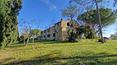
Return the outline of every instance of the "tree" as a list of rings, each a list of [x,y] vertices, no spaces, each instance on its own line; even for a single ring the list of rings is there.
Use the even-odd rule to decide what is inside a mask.
[[[17,16],[18,15],[20,10],[22,6],[22,0],[0,0],[0,46],[1,48],[5,48],[5,47],[9,45],[7,44],[15,43],[16,43],[16,42],[18,35],[18,28],[17,23],[18,25]]]
[[[22,19],[22,22],[21,20],[19,24],[20,26],[20,42],[23,42],[25,46],[26,45],[29,43],[31,36],[32,25],[28,22],[27,21]]]
[[[78,28],[77,29],[77,35],[79,39],[80,39],[84,38],[85,30],[85,26],[81,25],[83,26],[81,26]]]
[[[96,38],[96,35],[94,31],[90,26],[87,25],[83,25],[78,28],[77,29],[77,35],[79,39],[85,38],[88,39],[92,39]]]
[[[94,5],[95,6],[96,12],[96,21],[98,22],[99,26],[100,36],[102,41],[100,42],[104,43],[104,41],[102,31],[102,26],[100,13],[99,8],[99,3],[106,2],[103,0],[70,0],[70,3],[74,2],[79,5],[83,7],[84,8],[84,12],[89,10],[93,9]],[[110,2],[107,0],[106,0],[106,1]],[[117,1],[115,0],[114,0],[115,2]],[[114,2],[113,4],[115,4]]]
[[[68,6],[64,9],[62,11],[62,15],[67,17],[71,19],[72,20],[76,15],[77,17],[77,7],[74,5],[70,5]]]
[[[27,45],[30,39],[31,34],[30,36],[31,31],[30,33],[31,29],[31,28],[26,26],[23,30],[22,35],[21,35],[23,39],[24,45]]]
[[[97,0],[94,0],[96,7],[96,12],[97,18],[96,16],[97,20],[96,18],[97,22],[99,22],[99,30],[100,32],[99,31],[100,35],[100,39],[101,41],[100,42],[104,43],[104,40],[102,30],[102,25],[100,13],[99,9],[98,2]]]
[[[38,23],[35,19],[30,20],[32,21],[26,21],[28,20],[21,19],[20,23],[19,21],[20,31],[19,30],[20,34],[20,42],[23,42],[24,40],[24,44],[27,45],[29,41],[32,41],[34,43],[36,37],[37,37],[41,34],[41,30],[39,29],[39,25],[35,25]],[[25,44],[25,42],[26,42],[26,43]]]
[[[67,29],[69,30],[67,31],[68,37],[68,41],[71,42],[75,42],[77,37],[76,32],[75,34],[74,30],[72,26],[74,24],[69,24],[69,27]]]
[[[33,39],[33,44],[35,42],[35,38],[36,38],[41,35],[41,30],[37,29],[32,29],[31,32],[31,36]]]
[[[102,28],[114,23],[115,22],[117,17],[117,13],[115,13],[111,10],[113,9],[105,8],[100,8],[99,11],[100,9],[100,13],[102,24]],[[96,20],[96,12],[95,14],[96,10],[94,10],[96,9],[92,10],[86,12],[79,16],[78,15],[78,19],[80,19],[84,21],[85,21],[85,23],[89,24],[94,30],[96,26],[98,27],[99,26],[97,21]],[[99,32],[99,29],[97,29],[96,33]]]

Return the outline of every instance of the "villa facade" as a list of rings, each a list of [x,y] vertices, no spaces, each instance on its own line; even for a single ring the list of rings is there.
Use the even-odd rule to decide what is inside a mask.
[[[75,33],[77,26],[78,28],[78,24],[73,24],[69,21],[71,20],[65,20],[61,19],[60,21],[53,26],[41,32],[41,40],[50,40],[63,41],[67,41],[69,36],[68,33],[68,31],[71,27]]]

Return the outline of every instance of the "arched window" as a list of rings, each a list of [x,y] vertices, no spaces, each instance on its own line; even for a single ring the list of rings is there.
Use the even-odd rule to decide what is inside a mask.
[[[70,26],[69,22],[68,24],[67,22],[67,26]]]

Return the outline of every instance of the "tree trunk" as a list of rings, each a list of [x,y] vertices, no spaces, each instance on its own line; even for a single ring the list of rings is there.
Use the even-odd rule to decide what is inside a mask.
[[[25,42],[25,38],[23,40],[24,42],[24,46],[26,43]]]
[[[99,9],[98,5],[97,0],[95,0],[96,8],[97,13],[96,11],[97,16],[97,20],[99,23],[99,28],[101,41],[103,44],[104,42],[102,30],[101,18]]]
[[[35,41],[33,36],[33,38],[33,44]]]
[[[29,38],[28,36],[26,43],[26,46],[29,42]]]

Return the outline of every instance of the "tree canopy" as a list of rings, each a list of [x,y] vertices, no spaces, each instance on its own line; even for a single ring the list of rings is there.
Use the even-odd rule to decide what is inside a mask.
[[[105,26],[111,25],[110,24],[114,23],[117,17],[117,13],[113,12],[112,9],[106,8],[100,8],[100,10],[99,8],[100,12],[102,24],[103,28]],[[96,20],[96,12],[95,14],[96,10],[91,10],[89,11],[88,11],[79,16],[78,15],[78,19],[80,19],[86,22],[87,23],[99,24],[98,23]]]
[[[41,30],[37,29],[32,29],[31,31],[31,35],[34,36],[42,35],[41,34]]]
[[[77,16],[77,7],[74,5],[70,5],[68,6],[64,9],[62,11],[62,15],[68,17],[72,19],[73,18],[76,16]]]

